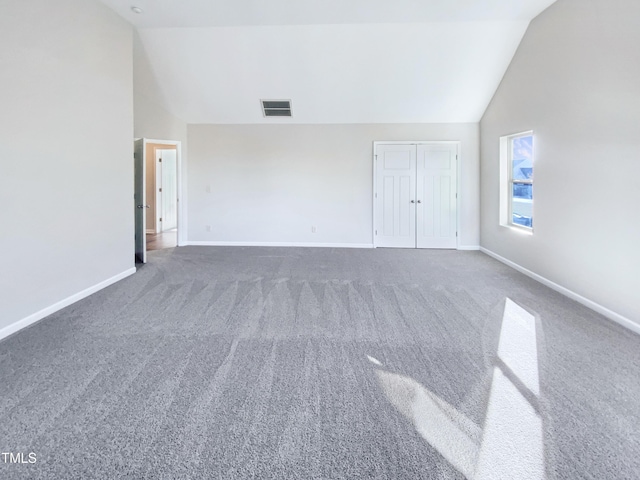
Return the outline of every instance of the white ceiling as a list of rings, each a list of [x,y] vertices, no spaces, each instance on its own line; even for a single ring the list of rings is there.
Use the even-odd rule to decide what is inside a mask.
[[[188,123],[384,123],[475,122],[479,120],[497,87],[530,21],[556,0],[269,0],[101,0],[138,28],[144,56],[167,109]],[[293,118],[262,118],[259,99],[292,99]],[[144,14],[133,14],[131,5],[143,8]]]

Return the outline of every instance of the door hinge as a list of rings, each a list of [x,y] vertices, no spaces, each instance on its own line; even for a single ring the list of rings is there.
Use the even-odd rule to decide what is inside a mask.
[[[458,232],[456,232],[456,237],[458,237]]]
[[[162,192],[162,188],[159,188],[159,192]],[[457,199],[457,196],[456,197]]]
[[[377,235],[378,234],[376,229],[375,231],[375,235]]]
[[[161,163],[162,162],[162,158],[161,157],[158,161]]]
[[[159,218],[159,221],[162,222],[163,221],[162,218]]]
[[[377,191],[375,194],[375,198],[377,198]]]

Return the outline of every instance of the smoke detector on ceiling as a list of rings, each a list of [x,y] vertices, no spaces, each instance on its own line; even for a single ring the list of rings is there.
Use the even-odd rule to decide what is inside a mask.
[[[291,101],[289,100],[261,100],[261,104],[264,117],[292,117]]]

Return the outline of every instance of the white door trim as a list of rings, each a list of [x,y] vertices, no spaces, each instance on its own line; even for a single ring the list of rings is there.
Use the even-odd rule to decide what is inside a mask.
[[[373,227],[372,232],[372,243],[374,248],[378,247],[376,232],[377,228],[377,209],[376,205],[377,183],[377,147],[380,145],[422,145],[426,144],[443,145],[456,145],[456,185],[457,195],[456,218],[456,229],[458,233],[456,237],[456,249],[460,249],[460,203],[462,196],[460,187],[461,177],[460,167],[461,157],[461,141],[431,141],[421,140],[419,141],[373,141],[373,148],[372,163],[373,173],[372,177],[373,181],[372,189],[373,193],[372,198],[372,223]]]

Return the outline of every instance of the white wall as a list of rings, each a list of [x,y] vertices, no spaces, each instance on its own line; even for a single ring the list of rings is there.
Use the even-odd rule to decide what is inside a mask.
[[[481,246],[618,314],[640,324],[640,190],[637,181],[640,176],[640,4],[637,0],[559,0],[532,22],[503,80],[481,122]],[[499,225],[499,136],[533,129],[535,138],[534,189],[534,235],[524,235]]]
[[[372,244],[372,224],[373,140],[458,140],[462,142],[461,149],[460,193],[461,245],[477,246],[479,238],[478,181],[478,124],[343,124],[339,125],[188,125],[189,156],[188,176],[189,204],[188,213],[189,223],[188,238],[190,242],[318,244],[343,244],[361,246]],[[312,225],[317,227],[317,233],[310,232]],[[211,225],[211,232],[206,231],[206,225]]]
[[[133,35],[133,47],[134,63],[133,78],[134,100],[134,137],[143,138],[182,141],[183,156],[187,137],[187,128],[186,123],[169,112],[164,106],[166,100],[158,81],[157,74],[153,69],[149,62],[148,56],[140,40],[139,34],[136,30]]]
[[[36,319],[44,309],[50,309],[86,290],[132,272],[134,267],[132,138],[133,132],[132,61],[132,27],[106,7],[94,0],[31,0],[27,2],[3,1],[0,6],[0,160],[0,337]]]

